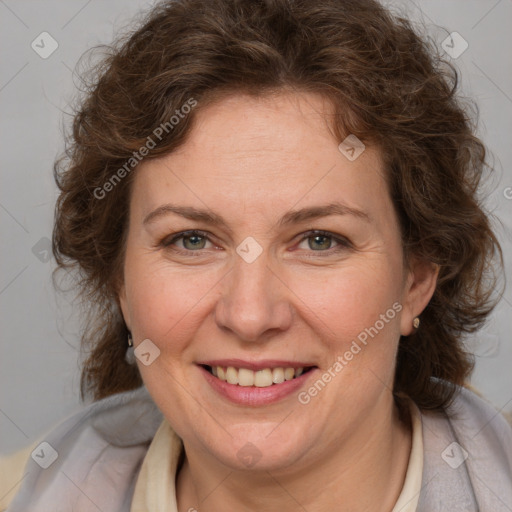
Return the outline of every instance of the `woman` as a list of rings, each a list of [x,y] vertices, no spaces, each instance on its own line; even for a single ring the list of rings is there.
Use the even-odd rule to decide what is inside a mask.
[[[66,159],[55,167],[61,193],[56,210],[53,250],[61,269],[77,269],[83,295],[93,307],[83,343],[91,351],[83,372],[83,391],[98,401],[51,432],[31,453],[23,482],[8,510],[209,511],[225,510],[390,511],[491,511],[512,509],[512,431],[496,410],[463,387],[471,371],[471,360],[462,347],[462,336],[480,326],[494,306],[492,272],[501,250],[475,194],[485,163],[485,152],[455,95],[456,76],[412,30],[406,21],[394,18],[373,0],[304,0],[180,0],[158,4],[137,31],[121,42],[100,65],[77,115]]]

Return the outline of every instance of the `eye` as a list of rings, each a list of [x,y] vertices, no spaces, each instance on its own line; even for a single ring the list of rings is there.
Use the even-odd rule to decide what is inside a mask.
[[[342,237],[337,236],[329,232],[318,230],[313,230],[304,234],[302,239],[298,246],[299,249],[307,249],[319,252],[325,252],[334,248],[335,251],[345,249],[350,247],[350,243]],[[306,243],[307,247],[303,247]]]
[[[178,233],[166,239],[162,242],[162,246],[169,247],[173,245],[177,246],[177,249],[183,249],[189,251],[196,251],[213,247],[212,242],[208,238],[207,233],[200,231],[192,230],[189,231]],[[206,245],[210,243],[210,247]]]

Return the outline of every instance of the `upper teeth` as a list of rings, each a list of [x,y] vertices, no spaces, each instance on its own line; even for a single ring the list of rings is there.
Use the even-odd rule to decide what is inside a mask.
[[[279,384],[287,380],[291,380],[295,377],[300,376],[303,372],[304,368],[301,367],[296,369],[291,367],[285,368],[281,367],[277,368],[267,368],[255,371],[245,368],[241,368],[214,366],[211,373],[221,380],[226,381],[230,384],[245,386],[267,387],[275,384]]]

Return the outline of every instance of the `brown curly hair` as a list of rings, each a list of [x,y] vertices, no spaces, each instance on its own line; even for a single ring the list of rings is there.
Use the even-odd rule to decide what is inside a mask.
[[[340,142],[349,133],[379,148],[384,156],[390,193],[400,220],[404,252],[440,265],[437,289],[422,315],[421,328],[410,336],[400,338],[394,392],[407,394],[422,408],[439,409],[447,404],[472,370],[472,357],[464,351],[464,335],[480,327],[496,303],[494,261],[503,262],[500,246],[477,196],[478,185],[487,167],[485,147],[473,134],[475,127],[464,104],[456,96],[457,70],[438,56],[434,45],[416,34],[409,21],[391,14],[374,0],[175,0],[161,2],[146,15],[139,28],[119,38],[88,74],[64,154],[55,164],[54,175],[61,192],[56,207],[52,247],[59,269],[77,269],[79,292],[89,309],[81,341],[88,356],[82,372],[82,394],[100,398],[142,385],[137,367],[125,361],[127,330],[121,314],[117,294],[121,284],[131,185],[135,170],[120,180],[99,200],[97,191],[146,143],[150,135],[192,97],[199,105],[163,136],[145,158],[152,158],[171,152],[184,142],[200,109],[224,96],[239,93],[263,95],[285,90],[318,93],[329,99],[336,110],[331,125]]]

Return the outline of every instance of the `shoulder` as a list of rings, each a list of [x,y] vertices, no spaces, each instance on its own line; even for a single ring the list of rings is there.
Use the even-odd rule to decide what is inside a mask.
[[[458,438],[466,441],[467,445],[471,448],[474,455],[491,458],[496,462],[501,462],[508,465],[508,475],[512,478],[512,428],[503,414],[493,404],[476,394],[472,389],[460,388],[452,404],[445,410],[451,426]]]
[[[162,420],[162,416],[143,387],[136,390],[111,396],[85,407],[64,421],[33,446],[3,461],[3,471],[16,473],[21,481],[17,491],[9,492],[4,509],[10,501],[9,510],[13,512],[25,510],[41,511],[88,510],[92,500],[97,506],[105,505],[107,509],[114,511],[126,510],[124,503],[131,490],[150,442]],[[30,457],[31,453],[36,453],[37,457]]]
[[[23,479],[25,466],[29,457],[36,445],[30,445],[23,449],[7,456],[0,457],[0,512],[4,512],[12,499],[18,490]]]
[[[455,398],[443,412],[422,411],[424,451],[423,492],[419,503],[424,507],[417,510],[441,511],[449,509],[453,511],[501,510],[505,503],[512,511],[512,429],[501,413],[494,406],[467,388],[458,388]]]
[[[453,401],[444,409],[443,414],[421,410],[424,423],[440,424],[445,422],[457,437],[468,441],[478,439],[478,445],[489,445],[499,438],[499,454],[508,457],[512,457],[512,427],[508,418],[490,402],[472,388],[458,387]]]

